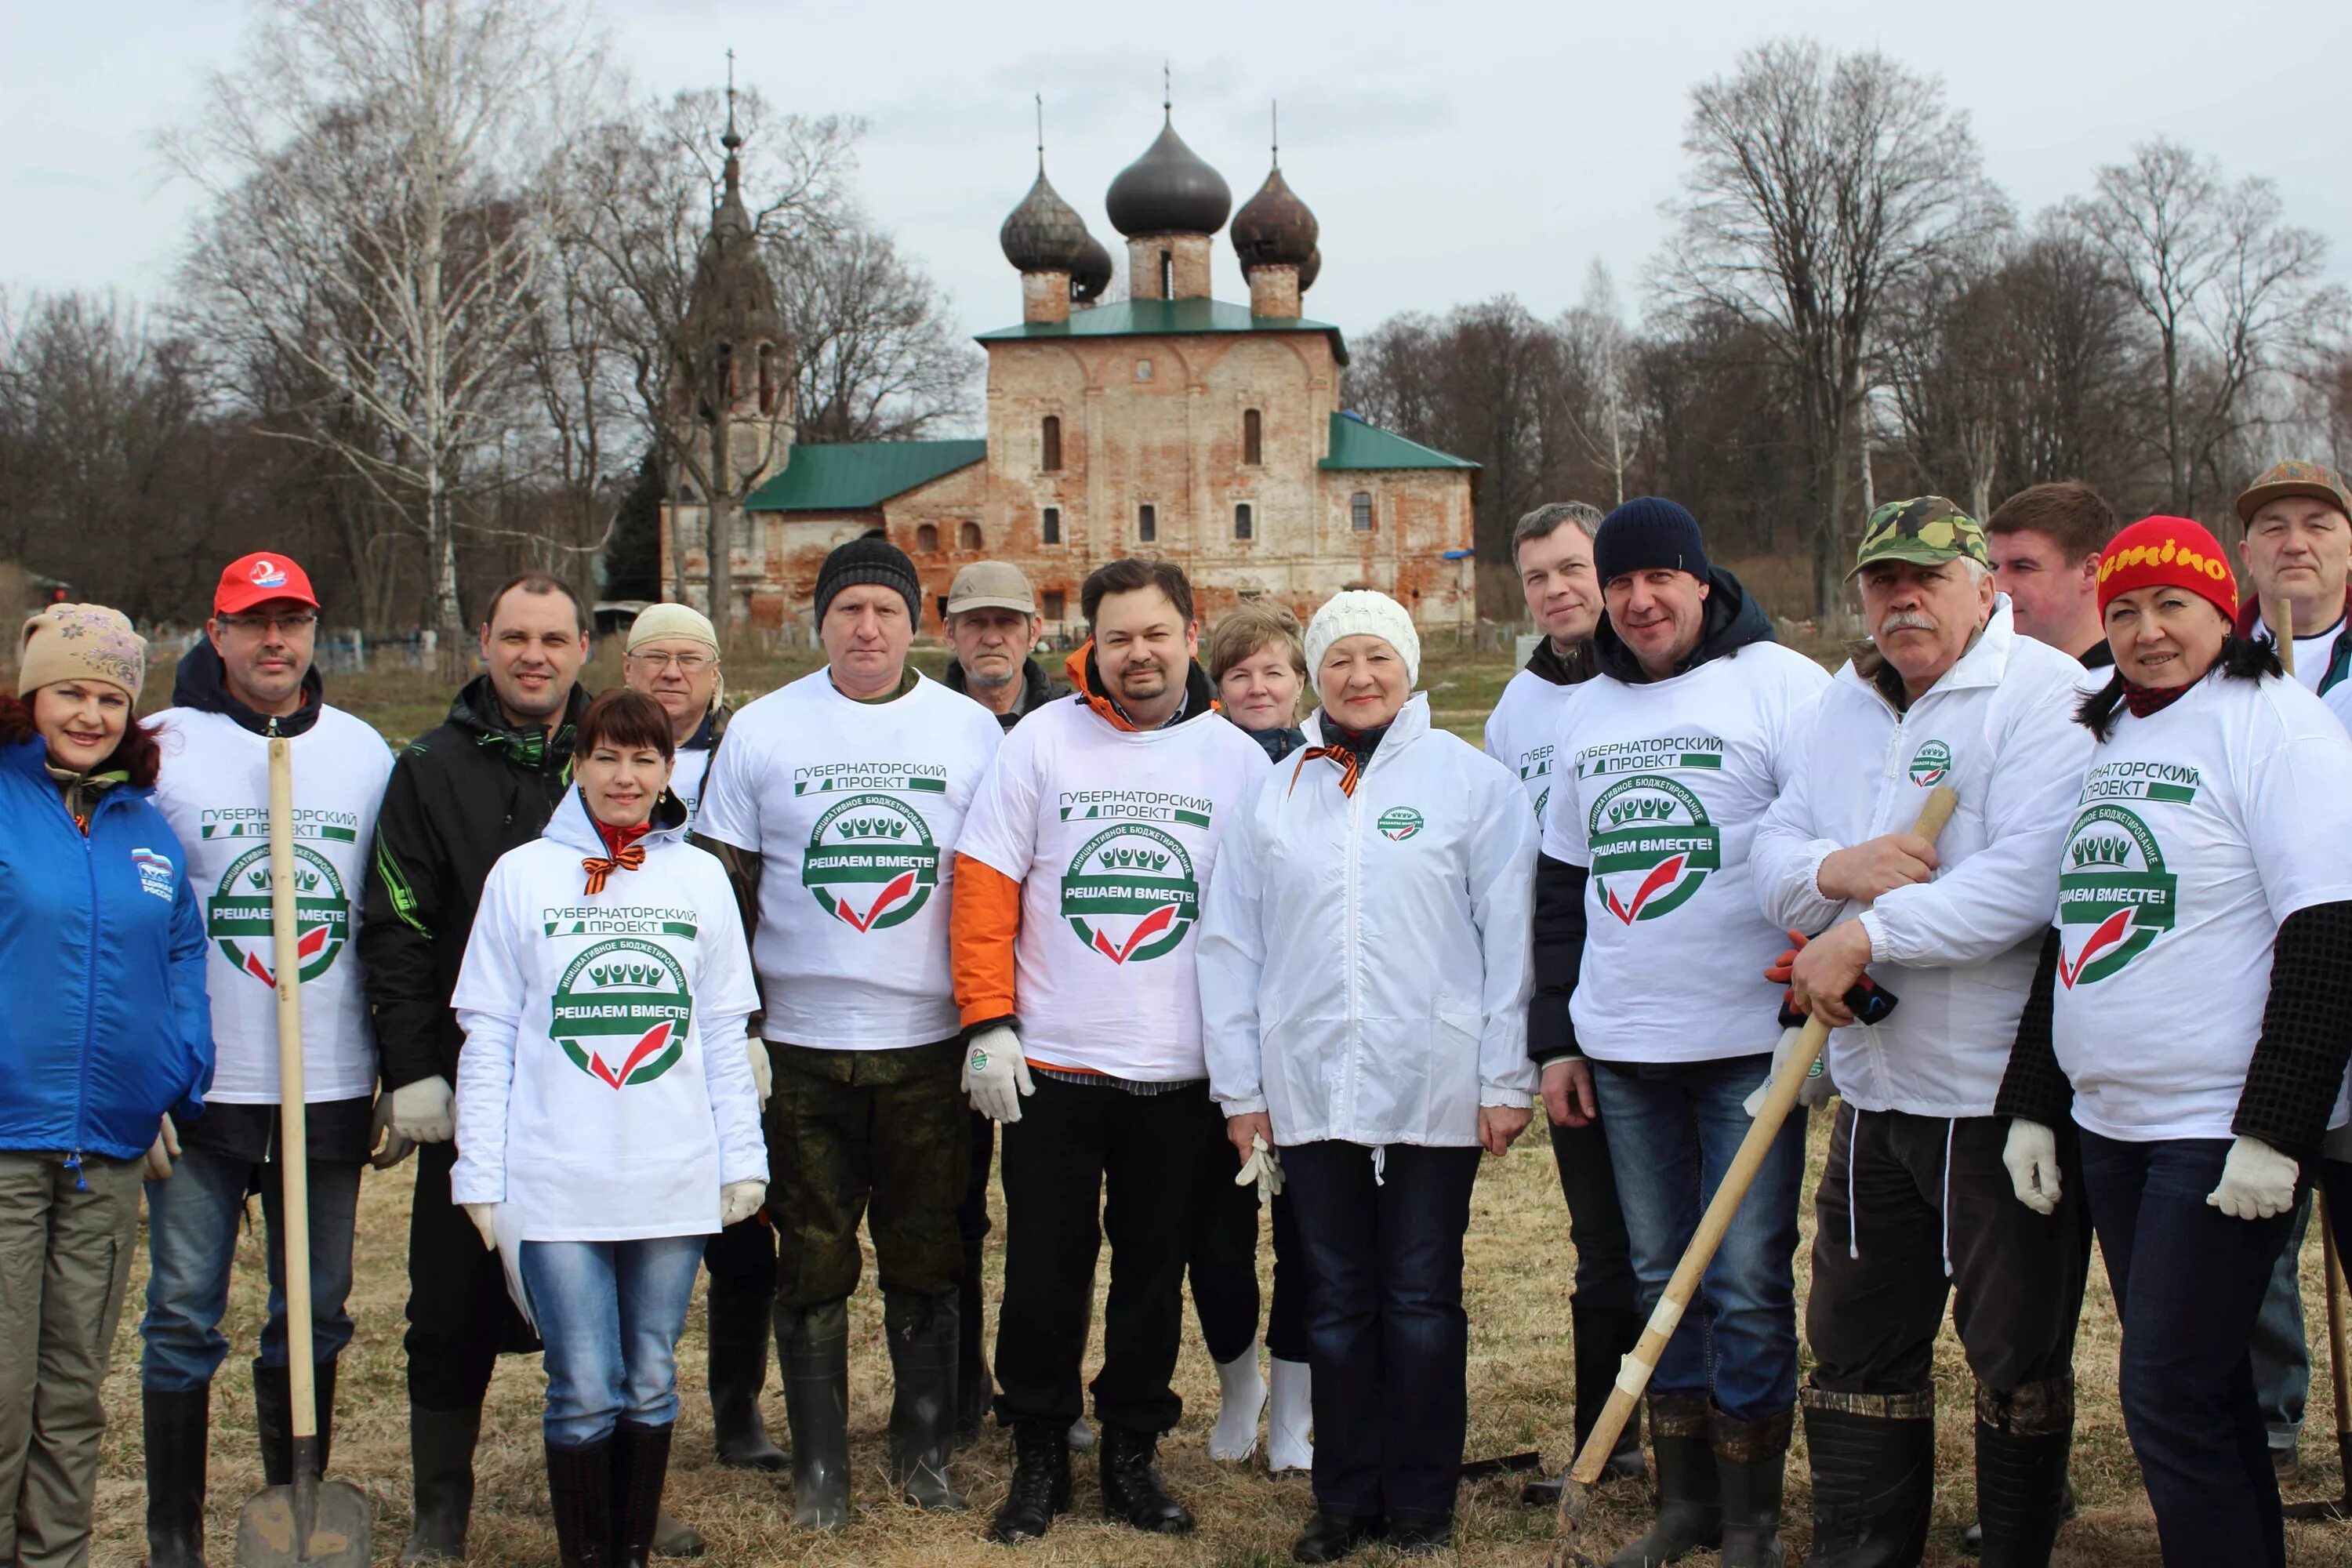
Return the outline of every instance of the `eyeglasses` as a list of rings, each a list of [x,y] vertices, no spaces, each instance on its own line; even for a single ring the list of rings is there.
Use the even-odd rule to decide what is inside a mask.
[[[225,615],[216,617],[221,626],[242,632],[268,632],[274,628],[290,633],[309,630],[318,623],[318,614],[310,609],[278,613]]]
[[[690,678],[718,661],[708,656],[691,653],[674,653],[656,651],[629,652],[625,658],[657,673],[673,665],[680,675]]]

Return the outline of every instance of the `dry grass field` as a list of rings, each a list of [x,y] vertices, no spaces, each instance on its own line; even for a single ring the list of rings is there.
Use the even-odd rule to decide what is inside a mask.
[[[1008,1552],[980,1535],[1010,1476],[1009,1439],[992,1430],[955,1468],[976,1509],[970,1516],[926,1516],[891,1502],[883,1474],[888,1370],[868,1257],[867,1284],[853,1302],[851,1414],[856,1491],[853,1525],[835,1538],[815,1538],[790,1528],[786,1481],[719,1469],[711,1457],[698,1301],[680,1356],[684,1409],[669,1495],[674,1510],[703,1531],[719,1568],[787,1563],[862,1568],[944,1568],[1010,1563],[1260,1568],[1288,1562],[1288,1545],[1313,1510],[1307,1481],[1210,1461],[1204,1449],[1214,1398],[1213,1370],[1191,1325],[1178,1374],[1186,1418],[1161,1447],[1164,1474],[1202,1521],[1199,1533],[1181,1541],[1148,1537],[1097,1522],[1091,1469],[1079,1465],[1076,1509],[1045,1540]],[[1472,1458],[1540,1449],[1549,1467],[1564,1463],[1570,1441],[1569,1300],[1572,1256],[1548,1143],[1533,1131],[1507,1158],[1483,1165],[1468,1245]],[[410,1167],[368,1178],[362,1199],[354,1344],[344,1358],[333,1470],[365,1489],[374,1507],[376,1563],[394,1563],[410,1522],[406,1413],[401,1342]],[[2056,1561],[2067,1568],[2127,1568],[2158,1562],[2154,1527],[2112,1396],[2117,1333],[2104,1277],[2094,1274],[2077,1358],[2080,1410],[2074,1466],[2083,1514],[2062,1532]],[[481,1446],[471,1561],[487,1568],[554,1562],[539,1432],[542,1379],[535,1359],[509,1358],[499,1368]],[[227,1329],[236,1348],[215,1387],[208,1546],[216,1565],[231,1561],[236,1508],[258,1485],[247,1370],[264,1305],[259,1236],[249,1232],[241,1244]],[[110,1417],[98,1503],[97,1562],[122,1568],[144,1557],[136,1323],[146,1273],[143,1248],[106,1391]],[[1940,1491],[1927,1563],[1963,1564],[1957,1537],[1971,1514],[1970,1380],[1948,1331],[1938,1352]],[[1464,1489],[1454,1561],[1529,1568],[1549,1562],[1551,1514],[1519,1507],[1516,1476]],[[1472,736],[1508,671],[1498,655],[1467,658],[1434,649],[1423,675],[1444,724]],[[2309,1465],[2293,1497],[2336,1491],[2315,1234],[2302,1261],[2317,1351],[2304,1451]],[[404,738],[438,717],[435,694],[412,681],[352,682],[336,695]],[[1586,1528],[1586,1544],[1610,1550],[1639,1531],[1648,1500],[1623,1485],[1603,1492]],[[2289,1525],[2290,1563],[2352,1566],[2352,1526]],[[1790,1467],[1789,1555],[1801,1562],[1807,1536],[1802,1431]],[[734,689],[766,689],[794,668],[736,672]],[[1829,1121],[1816,1114],[1811,1134],[1816,1175]],[[768,1420],[781,1434],[784,1415],[772,1378]],[[992,1249],[988,1269],[992,1300],[1002,1256]],[[1357,1561],[1396,1561],[1375,1550]]]

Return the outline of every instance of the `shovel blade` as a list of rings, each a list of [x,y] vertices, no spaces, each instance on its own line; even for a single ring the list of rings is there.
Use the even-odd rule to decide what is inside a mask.
[[[347,1481],[312,1482],[314,1501],[307,1539],[298,1528],[297,1486],[268,1487],[247,1500],[239,1515],[236,1562],[242,1568],[369,1568],[372,1544],[371,1521],[366,1499],[357,1487]]]

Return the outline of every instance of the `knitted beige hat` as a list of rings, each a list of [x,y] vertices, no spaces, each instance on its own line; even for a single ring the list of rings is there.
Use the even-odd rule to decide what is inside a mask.
[[[16,695],[26,698],[40,688],[76,679],[96,680],[119,687],[136,703],[143,681],[146,644],[121,612],[96,605],[53,604],[24,622]]]
[[[709,645],[715,661],[722,652],[714,626],[708,616],[689,605],[675,602],[661,602],[648,605],[632,623],[625,651],[633,652],[646,643],[656,640],[676,639],[698,641]],[[723,705],[725,688],[723,671],[716,678],[709,707],[713,712]]]

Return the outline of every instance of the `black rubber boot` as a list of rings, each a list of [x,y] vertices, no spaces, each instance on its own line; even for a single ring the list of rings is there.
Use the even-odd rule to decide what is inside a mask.
[[[1791,1411],[1760,1422],[1738,1421],[1717,1409],[1711,1413],[1710,1438],[1717,1467],[1722,1527],[1719,1568],[1782,1568],[1784,1558],[1780,1531],[1786,1458],[1793,1422]]]
[[[1366,1544],[1386,1538],[1387,1521],[1381,1517],[1357,1517],[1319,1511],[1295,1543],[1290,1555],[1295,1563],[1316,1564],[1339,1563]]]
[[[408,1565],[464,1558],[474,1487],[473,1457],[480,1426],[481,1407],[478,1405],[458,1411],[436,1412],[411,1405],[411,1443],[414,1482],[413,1531],[402,1552],[402,1563]],[[602,1553],[604,1536],[598,1536],[598,1552]],[[556,1450],[550,1448],[551,1472]]]
[[[1055,1517],[1068,1510],[1071,1500],[1070,1454],[1067,1426],[1051,1422],[1014,1422],[1013,1428],[1014,1470],[1006,1500],[992,1521],[989,1536],[997,1542],[1010,1544],[1045,1535]]]
[[[646,1568],[652,1556],[674,1428],[671,1425],[642,1426],[620,1422],[610,1442],[610,1511],[615,1568]]]
[[[551,1506],[562,1568],[613,1568],[614,1509],[612,1491],[613,1442],[609,1439],[577,1447],[560,1447],[551,1443],[545,1446]]]
[[[289,1485],[292,1479],[292,1447],[290,1378],[287,1366],[267,1367],[257,1360],[251,1367],[256,1407],[256,1423],[266,1486]],[[314,1409],[319,1442],[320,1477],[328,1474],[332,1437],[336,1363],[319,1363],[314,1370]]]
[[[790,1466],[789,1455],[772,1441],[765,1429],[760,1404],[769,1369],[773,1303],[773,1290],[748,1290],[719,1273],[712,1273],[708,1294],[708,1378],[718,1459],[723,1467],[781,1473]]]
[[[147,1492],[146,1530],[149,1568],[204,1568],[204,1519],[211,1386],[205,1384],[189,1391],[142,1390],[143,1442]]]
[[[1106,1423],[1101,1426],[1097,1455],[1105,1518],[1122,1521],[1137,1530],[1167,1534],[1188,1534],[1196,1527],[1193,1516],[1167,1492],[1156,1467],[1157,1435],[1135,1432]]]
[[[774,1316],[782,1370],[791,1440],[794,1499],[793,1523],[803,1529],[834,1531],[846,1524],[850,1490],[846,1404],[846,1300],[799,1310],[778,1305]]]
[[[1657,1484],[1657,1514],[1653,1529],[1610,1558],[1609,1568],[1660,1568],[1697,1550],[1716,1548],[1722,1539],[1722,1515],[1718,1469],[1709,1437],[1709,1402],[1705,1395],[1652,1395],[1647,1403]]]
[[[910,1503],[929,1511],[963,1511],[970,1506],[948,1473],[957,1405],[958,1303],[952,1293],[931,1299],[885,1291],[884,1321],[893,1370],[894,1394],[888,1426],[889,1474],[893,1484]]]
[[[1800,1393],[1811,1458],[1813,1542],[1807,1568],[1904,1568],[1920,1562],[1924,1552],[1933,1496],[1934,1429],[1932,1392],[1902,1395],[1843,1395],[1808,1388]]]
[[[1978,1385],[1975,1454],[1980,1533],[1979,1551],[1984,1568],[2047,1568],[2061,1520],[2072,1514],[2068,1470],[2074,1414],[2073,1383],[2070,1374],[2028,1384],[2003,1397]]]
[[[2063,1484],[2058,1517],[2061,1524],[2076,1517],[2079,1504],[2076,1489],[2069,1475]],[[1965,1529],[1960,1542],[1963,1553],[1973,1556],[1981,1550],[1983,1540],[1983,1527],[1980,1521],[1972,1521]],[[2352,1475],[2352,1462],[2342,1467],[2346,1474]]]

